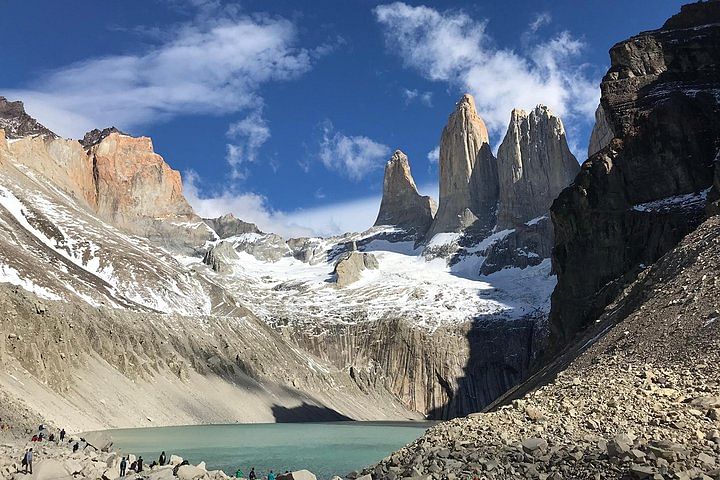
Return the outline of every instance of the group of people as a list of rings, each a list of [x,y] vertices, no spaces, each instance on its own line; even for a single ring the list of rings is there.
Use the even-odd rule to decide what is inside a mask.
[[[142,456],[140,456],[135,460],[128,465],[128,463],[130,460],[128,456],[123,456],[120,463],[119,467],[120,471],[120,477],[124,477],[130,471],[137,473],[142,473],[144,466],[144,461]],[[167,464],[167,457],[165,451],[162,451],[157,461],[153,461],[149,466],[150,469],[158,465],[163,466]]]
[[[47,427],[43,424],[40,424],[38,428],[38,432],[31,437],[30,442],[41,442],[46,440],[52,442],[62,443],[65,441],[67,434],[64,428],[59,431],[57,436],[53,433],[48,431]],[[21,463],[24,474],[32,474],[33,472],[32,468],[34,455],[32,447],[25,450]],[[77,452],[80,447],[80,442],[86,442],[81,438],[79,442],[70,438],[67,443],[72,443],[72,448],[73,452]]]
[[[257,475],[253,466],[249,472],[248,479],[251,480],[257,480]],[[277,476],[272,469],[270,470],[267,476],[267,480],[277,480]],[[235,474],[235,478],[244,478],[244,474],[240,468],[238,468]],[[289,474],[289,471],[285,471],[285,474]]]

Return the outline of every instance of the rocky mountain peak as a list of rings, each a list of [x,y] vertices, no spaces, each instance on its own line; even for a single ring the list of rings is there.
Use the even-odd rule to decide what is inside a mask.
[[[547,214],[552,202],[562,190],[571,183],[579,169],[579,164],[568,148],[564,127],[560,118],[554,115],[547,106],[539,105],[529,113],[520,109],[513,109],[506,135],[498,150],[497,161],[498,165],[499,193],[497,224],[500,229],[513,228],[517,225]]]
[[[9,101],[4,97],[0,96],[0,129],[4,129],[6,138],[11,139],[18,138],[30,135],[42,135],[57,138],[58,136],[40,123],[35,119],[26,113],[23,102],[19,101]]]
[[[232,213],[229,213],[219,217],[210,219],[204,218],[203,220],[208,226],[214,230],[220,239],[223,239],[248,233],[259,234],[263,233],[257,226],[256,224],[243,221],[235,217]]]
[[[422,236],[426,233],[432,221],[437,208],[433,199],[427,196],[420,195],[411,173],[408,156],[398,149],[387,163],[385,168],[382,200],[375,226],[384,225],[390,225],[397,226]]]
[[[485,123],[478,115],[472,95],[466,93],[458,102],[454,111],[450,116],[441,136],[439,161],[440,173],[440,194],[438,212],[427,235],[428,239],[440,232],[458,232],[471,226],[489,230],[495,225],[495,211],[498,195],[497,165],[489,144],[489,137]]]
[[[78,141],[87,149],[90,147],[99,143],[108,136],[112,133],[116,133],[120,135],[128,135],[123,132],[114,126],[100,130],[98,129],[94,129],[88,132],[84,135],[83,139]]]

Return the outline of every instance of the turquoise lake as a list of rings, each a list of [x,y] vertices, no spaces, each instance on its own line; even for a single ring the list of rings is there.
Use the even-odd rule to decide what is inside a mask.
[[[341,476],[374,463],[421,436],[433,423],[417,422],[338,422],[333,423],[251,424],[217,425],[121,429],[108,431],[118,451],[143,455],[146,465],[158,458],[160,452],[164,450],[169,458],[171,454],[179,455],[193,464],[205,461],[209,470],[221,469],[232,476],[239,467],[246,476],[254,466],[259,479],[264,479],[271,468],[275,473],[304,469],[308,469],[317,475],[319,479],[328,479],[335,475]]]

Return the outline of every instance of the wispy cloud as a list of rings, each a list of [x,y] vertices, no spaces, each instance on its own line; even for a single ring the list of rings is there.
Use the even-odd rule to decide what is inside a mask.
[[[432,106],[432,92],[427,91],[423,92],[416,89],[411,89],[403,88],[402,93],[405,99],[405,103],[409,104],[415,101],[418,101],[423,104],[427,106]]]
[[[247,170],[243,167],[248,163],[254,163],[257,159],[258,152],[260,148],[271,136],[267,122],[262,115],[261,109],[256,109],[245,118],[230,125],[227,132],[227,136],[235,141],[227,146],[227,155],[226,159],[231,167],[231,177],[234,179],[241,179],[247,177]]]
[[[542,27],[549,24],[552,20],[551,15],[547,12],[537,13],[534,20],[530,23],[529,28],[529,32],[533,34],[537,32]]]
[[[364,136],[348,136],[340,132],[335,131],[331,121],[325,121],[323,125],[323,138],[320,145],[319,157],[326,168],[337,172],[354,181],[359,181],[369,173],[381,167],[392,151],[389,147]]]
[[[238,16],[234,15],[219,19],[204,13],[218,7],[215,2],[198,2],[199,14],[193,21],[172,27],[170,37],[140,54],[116,55],[87,59],[50,72],[31,82],[23,89],[1,89],[5,97],[22,99],[30,112],[50,128],[65,136],[78,137],[91,128],[115,125],[128,130],[183,114],[224,114],[246,110],[252,112],[262,106],[262,98],[258,93],[260,86],[268,82],[292,79],[305,72],[311,67],[313,52],[296,46],[296,29],[290,21],[279,18]]]
[[[427,157],[430,163],[433,164],[438,164],[439,162],[439,153],[440,147],[437,145],[434,149],[429,152],[428,151]]]
[[[475,96],[478,108],[494,136],[499,136],[506,128],[511,110],[516,107],[531,108],[540,103],[550,106],[557,114],[590,122],[599,98],[598,81],[588,76],[584,65],[577,60],[584,44],[567,32],[536,44],[521,52],[499,48],[486,31],[486,24],[458,11],[441,11],[425,6],[413,6],[400,2],[377,6],[374,11],[377,20],[383,28],[388,48],[399,55],[405,65],[416,70],[429,80],[446,82]],[[531,24],[537,30],[550,19],[541,15]]]

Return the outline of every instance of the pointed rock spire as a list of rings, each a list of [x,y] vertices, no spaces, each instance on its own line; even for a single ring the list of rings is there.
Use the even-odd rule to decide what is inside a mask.
[[[546,106],[539,105],[529,113],[514,108],[506,135],[498,150],[497,160],[498,164],[499,193],[497,227],[501,229],[513,228],[517,225],[547,214],[552,203],[561,191],[572,182],[579,170],[579,164],[568,148],[564,128],[560,118],[554,115]]]
[[[433,199],[419,194],[411,173],[408,158],[402,151],[397,150],[387,163],[385,168],[382,200],[378,216],[375,222],[375,226],[384,225],[394,225],[422,236],[426,233],[432,222],[436,209],[436,205]]]
[[[456,110],[451,114],[441,137],[439,162],[440,172],[440,194],[438,212],[426,237],[429,239],[437,233],[446,232],[457,232],[471,226],[488,229],[494,227],[496,206],[498,195],[498,185],[496,161],[491,152],[487,129],[484,122],[477,114],[474,99],[470,94],[465,94],[456,105]]]

